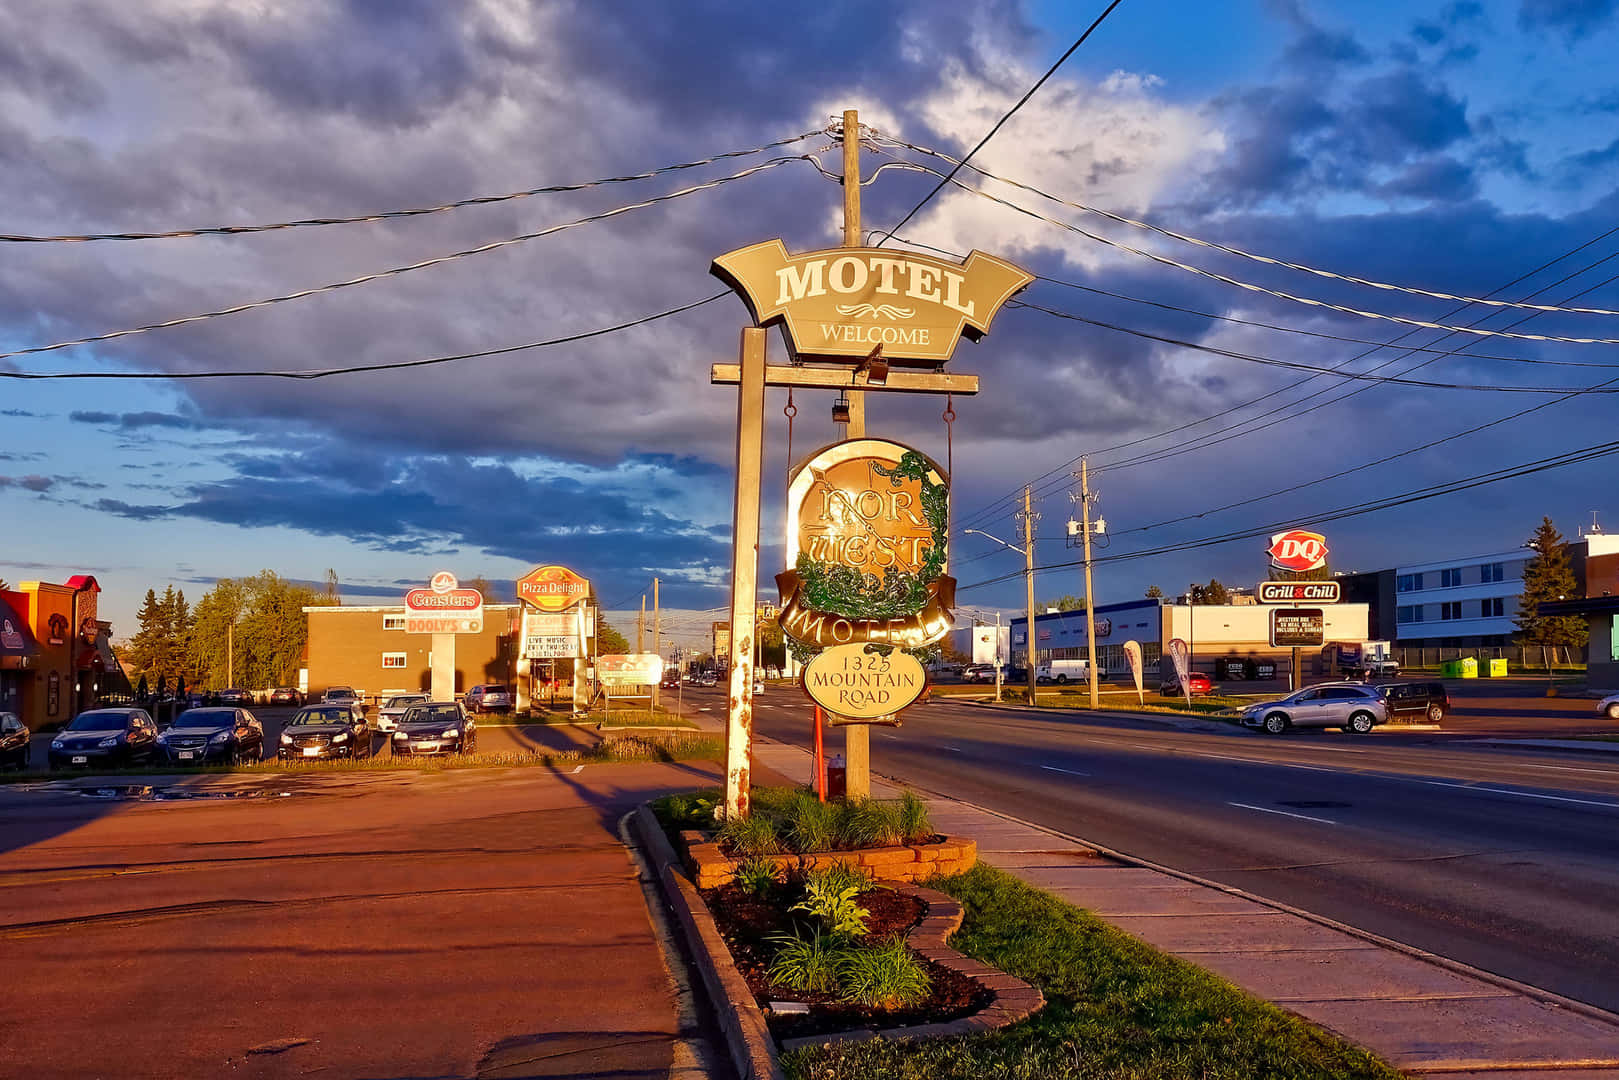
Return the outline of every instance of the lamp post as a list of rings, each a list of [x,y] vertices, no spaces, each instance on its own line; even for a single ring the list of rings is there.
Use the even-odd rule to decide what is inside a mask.
[[[1021,552],[1025,557],[1025,569],[1027,600],[1026,652],[1028,699],[1031,706],[1036,704],[1036,691],[1037,679],[1034,598],[1034,571],[1032,555],[1032,521],[1027,532],[1026,544]],[[1021,551],[1018,547],[982,530],[966,529],[963,534],[980,535],[1014,552]],[[998,691],[1000,681],[998,676],[997,683]]]

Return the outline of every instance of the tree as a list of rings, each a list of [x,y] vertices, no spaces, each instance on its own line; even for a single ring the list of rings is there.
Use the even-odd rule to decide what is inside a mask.
[[[1190,604],[1209,605],[1223,605],[1229,603],[1229,593],[1225,586],[1216,579],[1212,579],[1207,585],[1191,585],[1189,600]]]
[[[1158,585],[1154,584],[1148,587],[1145,592],[1146,598],[1162,598],[1164,595],[1162,590]]]
[[[1055,600],[1046,601],[1038,605],[1037,610],[1048,610],[1054,608],[1059,611],[1065,612],[1076,611],[1083,611],[1087,609],[1087,603],[1085,598],[1071,595],[1065,595]]]
[[[596,655],[623,655],[631,652],[630,643],[620,632],[607,623],[599,606],[596,610]]]
[[[334,569],[328,568],[325,575],[323,597],[330,602],[327,606],[337,606],[340,602],[340,592],[338,575]]]
[[[233,678],[238,685],[260,688],[288,684],[294,679],[307,639],[307,618],[301,609],[311,606],[331,606],[335,599],[309,586],[292,583],[267,569],[252,577],[236,579],[221,578],[192,610],[188,669],[195,685],[223,686]],[[234,677],[231,666],[234,653]]]
[[[1576,584],[1567,545],[1549,517],[1544,518],[1527,545],[1537,553],[1525,565],[1522,592],[1515,621],[1520,631],[1519,640],[1521,644],[1551,646],[1584,646],[1588,638],[1588,626],[1582,616],[1542,616],[1537,609],[1541,603],[1575,598]]]
[[[494,600],[494,585],[481,574],[461,583],[461,587],[475,589],[488,601]]]

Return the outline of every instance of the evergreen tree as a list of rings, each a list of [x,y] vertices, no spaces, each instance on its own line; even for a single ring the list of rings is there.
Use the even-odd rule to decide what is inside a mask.
[[[1162,598],[1164,595],[1162,590],[1157,584],[1152,584],[1145,590],[1145,598]]]
[[[1229,603],[1229,593],[1225,586],[1216,579],[1212,579],[1207,585],[1193,585],[1190,590],[1189,602],[1193,604],[1206,605],[1223,605]]]
[[[1039,610],[1048,610],[1054,608],[1060,612],[1083,611],[1087,609],[1086,599],[1068,594],[1053,600],[1048,600],[1037,606]]]
[[[1551,646],[1584,646],[1589,638],[1586,620],[1580,616],[1542,616],[1537,609],[1541,603],[1576,598],[1576,584],[1567,545],[1549,517],[1545,517],[1526,546],[1537,552],[1525,566],[1522,592],[1515,621],[1520,631],[1520,644]]]

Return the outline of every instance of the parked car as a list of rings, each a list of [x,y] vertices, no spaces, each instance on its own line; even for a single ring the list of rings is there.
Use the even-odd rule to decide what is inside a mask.
[[[158,737],[159,759],[171,764],[202,764],[212,762],[236,764],[261,761],[264,755],[262,724],[247,710],[231,707],[206,707],[188,710]]]
[[[48,754],[50,768],[101,766],[122,767],[150,761],[157,752],[157,727],[145,709],[131,708],[89,710],[79,714],[52,740]]]
[[[969,666],[963,670],[962,675],[963,680],[970,683],[987,682],[993,682],[995,678],[995,669],[993,665],[985,664],[977,664]]]
[[[0,767],[14,767],[18,769],[25,769],[30,765],[31,749],[31,730],[23,724],[17,714],[10,712],[0,712]]]
[[[1388,720],[1388,705],[1377,688],[1351,683],[1334,683],[1307,687],[1283,698],[1252,704],[1243,710],[1240,721],[1244,726],[1259,727],[1274,735],[1280,735],[1292,728],[1335,727],[1358,734],[1365,734]]]
[[[363,696],[352,688],[344,686],[335,686],[327,689],[323,696],[323,703],[334,705],[344,705],[362,719],[365,715],[365,706]]]
[[[1189,672],[1187,678],[1188,687],[1191,696],[1207,696],[1213,692],[1213,685],[1209,676],[1196,672]],[[1169,676],[1162,681],[1159,690],[1160,694],[1166,696],[1174,696],[1182,694],[1177,677]]]
[[[237,688],[228,688],[219,691],[216,696],[217,704],[223,706],[239,706],[253,704],[251,692]]]
[[[302,693],[295,688],[286,687],[272,689],[269,696],[269,705],[288,705],[297,706],[302,704]]]
[[[1446,687],[1440,682],[1381,683],[1375,687],[1385,700],[1391,720],[1400,719],[1415,721],[1424,719],[1432,723],[1439,723],[1452,710]]]
[[[762,694],[764,687],[763,680],[755,679],[753,684],[752,693],[755,695]]]
[[[1599,715],[1603,715],[1611,719],[1619,720],[1619,693],[1603,698],[1597,705],[1597,711]]]
[[[671,672],[665,674],[660,682],[660,689],[678,689],[680,685],[680,678],[677,672]]]
[[[386,699],[378,715],[377,726],[378,732],[388,732],[394,730],[406,711],[412,706],[429,702],[430,695],[423,693],[394,695]]]
[[[464,702],[468,711],[472,713],[505,712],[510,711],[512,704],[511,696],[503,685],[493,684],[473,686],[464,696]]]
[[[391,739],[392,753],[397,756],[428,754],[469,754],[475,752],[477,743],[476,722],[458,702],[430,702],[412,706],[405,713]]]
[[[718,680],[716,675],[711,672],[704,672],[696,679],[696,686],[711,688],[717,686]]]
[[[368,756],[371,751],[370,728],[362,712],[357,712],[353,704],[342,701],[302,707],[282,732],[279,739],[278,756],[283,759],[322,760]]]

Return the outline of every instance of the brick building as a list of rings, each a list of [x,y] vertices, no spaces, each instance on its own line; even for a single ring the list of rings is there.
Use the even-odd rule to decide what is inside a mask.
[[[108,695],[129,693],[129,686],[110,646],[110,624],[98,620],[97,601],[101,588],[93,575],[76,575],[63,584],[34,581],[20,582],[14,590],[0,590],[0,711],[16,712],[33,731],[61,727],[82,711],[92,708]]]
[[[430,658],[433,635],[405,633],[406,609],[399,606],[333,606],[304,608],[308,627],[307,664],[301,675],[301,689],[316,697],[332,686],[350,686],[370,699],[390,693],[425,692],[431,688]],[[519,605],[485,604],[482,633],[455,635],[455,690],[458,695],[475,685],[490,683],[513,686],[520,667],[516,649],[520,623]]]

